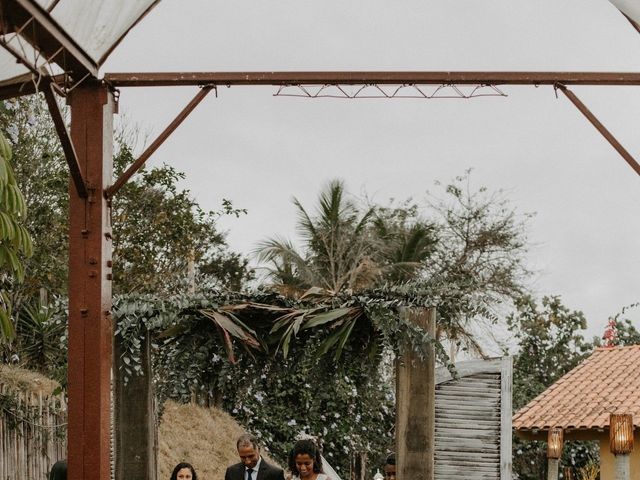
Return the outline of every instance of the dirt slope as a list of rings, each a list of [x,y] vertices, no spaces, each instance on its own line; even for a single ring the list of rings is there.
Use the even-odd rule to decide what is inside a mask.
[[[196,470],[199,480],[223,480],[225,471],[228,466],[239,461],[237,455],[235,443],[238,437],[245,432],[235,421],[231,416],[217,409],[208,409],[192,405],[181,405],[168,401],[165,406],[158,434],[159,438],[159,480],[169,480],[171,472],[176,464],[183,461],[191,463]]]

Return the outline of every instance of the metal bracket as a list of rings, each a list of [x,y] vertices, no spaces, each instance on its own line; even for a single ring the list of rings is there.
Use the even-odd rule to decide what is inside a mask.
[[[113,197],[120,189],[144,164],[150,157],[176,129],[188,116],[215,86],[211,85],[204,85],[201,89],[188,104],[164,130],[140,156],[117,180],[112,186],[105,190],[105,195],[107,199]]]
[[[555,86],[556,90],[560,90],[578,109],[601,134],[608,141],[633,169],[640,176],[640,165],[634,158],[606,128],[597,118],[580,100],[576,95],[563,84],[557,83]]]

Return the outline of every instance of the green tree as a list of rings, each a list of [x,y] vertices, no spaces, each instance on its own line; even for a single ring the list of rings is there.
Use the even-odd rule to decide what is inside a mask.
[[[184,174],[169,166],[144,169],[121,189],[113,200],[112,216],[114,236],[114,293],[146,293],[167,294],[186,288],[189,263],[205,265],[203,273],[216,276],[215,280],[224,286],[240,287],[244,281],[252,277],[246,259],[229,251],[223,234],[216,228],[216,218],[224,212],[216,213],[203,211],[187,190],[178,189],[178,182],[184,179]],[[134,161],[131,151],[126,145],[121,145],[114,161],[116,176]],[[226,212],[239,212],[226,203]]]
[[[562,376],[577,366],[591,350],[591,345],[585,341],[581,332],[586,328],[586,321],[582,312],[570,310],[561,303],[560,296],[544,297],[540,306],[532,297],[526,296],[519,299],[516,304],[517,311],[508,317],[508,326],[518,344],[513,370],[513,410],[519,410]],[[540,442],[524,441],[514,436],[513,461],[514,472],[523,480],[546,479],[546,443]],[[597,453],[597,447],[587,442],[568,442],[565,448],[563,464],[579,467],[587,464]]]
[[[392,201],[388,207],[376,206],[372,227],[374,236],[377,240],[378,262],[383,266],[384,280],[391,283],[399,283],[411,281],[417,277],[426,262],[434,253],[438,244],[438,227],[435,222],[424,220],[419,213],[419,206],[409,199],[398,206],[394,206]]]
[[[0,127],[7,131],[13,149],[16,181],[24,195],[29,214],[24,223],[33,238],[33,255],[24,261],[25,273],[25,281],[19,285],[15,285],[8,291],[15,307],[19,311],[23,302],[30,303],[30,299],[39,297],[39,290],[43,288],[54,296],[66,293],[68,254],[68,171],[58,139],[44,102],[35,97],[25,97],[18,100],[0,102]]]
[[[15,183],[23,192],[29,216],[20,220],[33,237],[33,256],[24,259],[24,283],[3,281],[4,305],[13,309],[12,321],[1,322],[7,331],[13,332],[17,320],[25,342],[15,342],[11,351],[3,351],[4,358],[19,358],[27,367],[40,368],[42,359],[53,354],[48,349],[58,344],[60,355],[51,367],[60,372],[64,370],[64,345],[57,329],[59,317],[64,318],[64,305],[67,291],[68,253],[69,173],[57,136],[44,101],[38,95],[0,103],[0,130],[6,131],[13,153],[15,168]],[[252,276],[246,259],[228,249],[223,235],[215,226],[219,214],[242,214],[227,201],[218,213],[204,212],[187,191],[177,186],[184,175],[167,165],[144,170],[129,181],[113,201],[114,247],[114,289],[115,293],[128,291],[167,293],[188,289],[187,269],[192,259],[197,281],[238,288]],[[134,160],[122,134],[116,137],[115,175],[119,174]],[[47,293],[48,300],[39,310],[34,306],[39,304],[42,290]],[[202,275],[197,274],[201,264],[203,268]],[[38,348],[41,354],[32,354]]]
[[[245,258],[228,250],[223,234],[216,229],[215,221],[220,214],[240,212],[228,204],[218,213],[204,212],[187,190],[179,189],[178,184],[184,175],[168,165],[144,170],[129,181],[113,199],[114,251],[114,292],[149,291],[158,288],[168,291],[179,285],[185,287],[187,267],[192,259],[197,273],[200,262],[206,269],[206,273],[214,282],[238,287],[252,275]],[[16,181],[23,191],[30,214],[26,226],[32,233],[34,246],[33,255],[25,264],[25,283],[11,288],[10,292],[15,308],[19,310],[22,302],[31,303],[43,287],[51,296],[66,295],[68,260],[68,198],[69,178],[68,169],[45,103],[38,95],[0,103],[0,127],[8,131],[13,148],[16,167]],[[133,160],[126,135],[117,134],[117,153],[114,159],[114,175],[119,175]]]

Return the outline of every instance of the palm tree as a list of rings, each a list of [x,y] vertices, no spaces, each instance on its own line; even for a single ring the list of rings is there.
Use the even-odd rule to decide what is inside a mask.
[[[381,275],[380,268],[375,259],[377,251],[377,242],[369,228],[375,209],[371,207],[362,212],[353,201],[347,199],[344,184],[341,180],[333,180],[326,185],[320,193],[315,215],[310,215],[297,198],[293,200],[298,212],[297,231],[303,241],[304,252],[299,252],[290,241],[277,237],[267,239],[259,244],[256,252],[258,260],[269,263],[269,276],[274,282],[274,286],[283,293],[298,296],[313,286],[332,296],[340,292],[354,291],[374,285]]]
[[[335,349],[335,359],[339,357],[350,339],[357,338],[359,344],[368,343],[367,351],[371,354],[376,351],[377,342],[364,340],[376,337],[376,328],[367,317],[363,306],[347,303],[338,305],[333,301],[339,296],[344,300],[344,296],[381,286],[385,282],[406,282],[416,277],[425,259],[433,252],[436,239],[434,226],[419,220],[415,211],[403,208],[387,209],[370,206],[361,207],[347,198],[344,183],[334,179],[321,190],[314,215],[309,214],[298,199],[293,199],[298,213],[297,231],[302,241],[302,251],[297,250],[291,241],[278,237],[271,238],[261,242],[256,250],[258,259],[269,264],[268,271],[275,288],[282,294],[290,297],[314,301],[317,307],[292,311],[277,318],[271,333],[279,333],[281,338],[279,346],[286,355],[291,340],[301,330],[326,329],[327,335],[319,348],[319,355]]]

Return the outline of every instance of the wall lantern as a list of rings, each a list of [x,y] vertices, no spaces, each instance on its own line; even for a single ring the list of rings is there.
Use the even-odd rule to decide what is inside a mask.
[[[548,442],[547,457],[550,459],[560,459],[562,454],[563,444],[563,428],[553,428],[548,431]]]
[[[629,454],[633,450],[634,440],[632,415],[628,414],[610,414],[610,446],[611,452],[617,455]]]
[[[610,415],[610,447],[611,451],[615,456],[615,480],[628,480],[631,478],[630,471],[630,454],[633,449],[633,443],[634,439],[633,432],[633,422],[632,415],[628,414],[611,414]]]
[[[563,446],[563,428],[551,428],[548,432],[548,437],[547,442],[548,446],[547,453],[547,480],[558,480],[558,476],[559,464]]]

